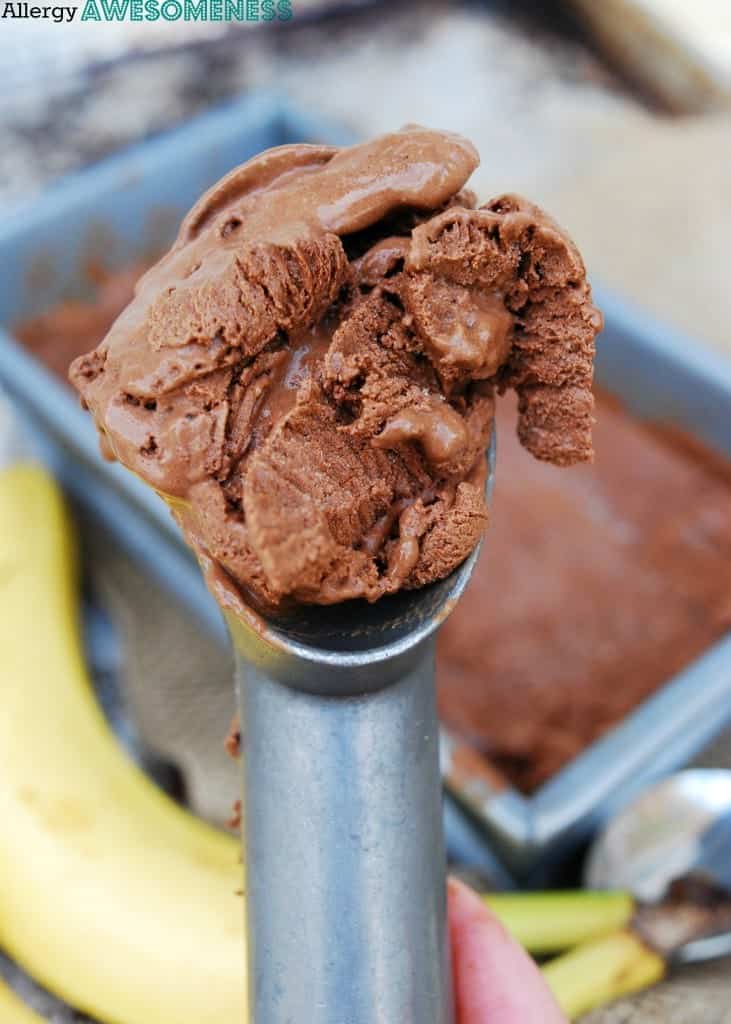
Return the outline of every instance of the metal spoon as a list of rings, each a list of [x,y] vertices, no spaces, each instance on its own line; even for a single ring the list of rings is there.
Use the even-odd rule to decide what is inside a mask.
[[[373,604],[350,602],[329,608],[304,609],[297,618],[277,623],[229,617],[236,655],[237,690],[242,729],[243,802],[242,829],[245,862],[249,982],[248,1021],[261,1024],[377,1024],[412,1021],[422,1024],[452,1024],[453,1016],[446,920],[445,866],[434,671],[435,632],[454,607],[469,580],[477,558],[476,552],[446,580],[419,591],[401,593]],[[494,438],[489,451],[488,499],[491,493],[495,455]]]
[[[692,769],[677,773],[646,790],[609,822],[592,846],[585,868],[584,883],[590,889],[622,889],[630,891],[641,903],[636,920],[639,927],[672,964],[696,962],[731,954],[731,770]],[[720,909],[712,897],[728,894],[728,899]]]
[[[541,970],[569,1019],[578,1019],[583,1013],[660,981],[670,966],[718,958],[731,952],[731,892],[729,874],[731,862],[731,771],[689,770],[673,776],[647,790],[612,819],[591,846],[583,879],[589,891],[497,895],[487,898],[493,910],[528,949],[537,953],[562,953],[543,966]]]

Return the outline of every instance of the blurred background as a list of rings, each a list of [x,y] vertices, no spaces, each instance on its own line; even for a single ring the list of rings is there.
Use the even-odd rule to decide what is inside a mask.
[[[260,87],[274,88],[310,109],[342,121],[362,136],[413,120],[449,127],[474,139],[483,157],[477,185],[486,192],[523,191],[548,207],[573,233],[593,273],[656,313],[721,346],[727,342],[728,302],[726,243],[729,230],[728,169],[731,164],[731,9],[725,0],[620,0],[596,4],[574,0],[454,3],[297,0],[290,21],[245,26],[210,23],[79,23],[3,20],[1,127],[4,142],[0,156],[0,208],[8,209],[53,178],[172,125],[223,100]]]
[[[513,2],[293,0],[291,17],[269,23],[85,22],[2,17],[0,65],[0,223],[19,235],[21,220],[64,178],[226,104],[264,95],[301,116],[309,137],[356,139],[414,122],[461,132],[475,142],[483,160],[473,184],[483,200],[505,191],[521,192],[545,208],[570,232],[584,255],[591,279],[630,303],[639,335],[647,324],[667,323],[699,361],[701,379],[726,374],[731,356],[731,286],[727,248],[731,232],[731,4],[726,0],[517,0]],[[650,629],[641,616],[620,623],[621,588],[593,604],[586,628],[593,645],[611,618],[603,680],[620,695],[613,701],[587,690],[573,635],[547,631],[559,678],[575,657],[572,708],[552,704],[539,724],[545,747],[539,751],[529,730],[510,743],[479,735],[479,707],[456,692],[454,711],[443,697],[442,713],[461,738],[497,767],[500,782],[529,795],[731,627],[731,461],[731,411],[723,427],[715,391],[712,448],[667,471],[614,413],[602,413],[597,474],[563,495],[560,516],[600,495],[617,519],[637,529],[646,548],[648,510],[681,511],[686,497],[708,493],[709,514],[671,521],[634,594],[648,615],[665,594],[682,590],[692,572],[709,583],[686,597],[693,629],[670,662],[636,659],[645,683],[623,687],[621,664]],[[167,563],[152,577],[129,535],[100,498],[97,505],[77,499],[76,517],[83,544],[85,636],[96,685],[109,717],[128,746],[165,788],[215,824],[225,823],[238,790],[237,773],[221,744],[234,709],[229,655],[216,630],[203,627],[190,602],[173,602],[160,577],[178,578]],[[118,252],[105,229],[103,203],[87,221],[92,243],[73,253],[73,285],[62,274],[48,290],[48,267],[35,257],[23,271],[30,294],[53,296],[36,308],[7,300],[1,319],[38,362],[63,379],[70,356],[94,346],[126,301],[142,266],[169,240],[176,216],[163,209],[137,246]],[[593,1021],[729,1022],[728,960],[611,1011],[597,1012]],[[0,352],[0,384],[20,398],[13,416],[36,415],[21,396],[42,389],[64,420],[65,386],[34,375],[11,340]],[[500,521],[496,503],[493,577],[522,579],[552,526],[525,525],[522,562]],[[514,469],[529,489],[504,488],[505,499],[525,506],[549,484],[505,442],[497,483]],[[521,628],[539,628],[546,608],[572,598],[555,579],[540,609],[526,614]],[[26,995],[54,1021],[77,1020],[28,984]],[[662,561],[688,544],[683,573],[662,582]],[[604,527],[600,517],[576,560],[596,561]],[[704,755],[703,763],[731,767],[731,743],[726,738]],[[501,715],[520,717],[521,708],[490,692],[498,735]],[[48,243],[63,252],[63,218],[47,222]],[[658,489],[629,508],[640,477],[649,475]],[[700,385],[691,374],[668,390],[677,396]],[[620,443],[638,470],[620,475]],[[668,618],[668,634],[653,637],[657,649],[670,645],[675,627]],[[567,557],[559,545],[546,573],[560,570]],[[44,436],[38,442],[58,459],[59,439]],[[464,619],[450,635],[475,643]],[[577,878],[577,854],[562,868],[565,878]],[[476,593],[488,609],[496,599],[478,584]],[[658,415],[673,422],[672,401]],[[66,463],[63,484],[75,489]],[[520,671],[505,657],[503,672]],[[654,372],[645,368],[640,391]]]

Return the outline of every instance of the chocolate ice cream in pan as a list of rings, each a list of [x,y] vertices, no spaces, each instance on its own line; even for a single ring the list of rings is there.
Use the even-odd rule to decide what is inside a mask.
[[[227,615],[238,657],[237,679],[243,724],[244,836],[252,1020],[274,1024],[306,1014],[311,1024],[416,1019],[425,1024],[452,1020],[444,920],[444,869],[433,670],[433,634],[464,588],[487,518],[485,453],[492,437],[495,397],[509,387],[518,393],[518,437],[535,457],[565,466],[591,458],[593,340],[601,325],[577,250],[558,226],[539,209],[516,196],[502,196],[480,207],[465,186],[479,159],[472,145],[456,135],[410,127],[350,149],[294,144],[265,152],[220,180],[190,211],[170,252],[139,281],[133,300],[95,351],[75,361],[70,374],[100,431],[103,447],[168,499]]]

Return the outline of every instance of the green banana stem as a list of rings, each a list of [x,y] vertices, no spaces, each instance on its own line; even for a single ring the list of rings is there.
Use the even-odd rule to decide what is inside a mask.
[[[664,960],[647,946],[630,930],[622,930],[585,943],[544,965],[542,972],[564,1013],[573,1021],[590,1010],[651,986],[663,978],[666,967]]]
[[[484,897],[485,902],[506,928],[529,952],[538,955],[559,952],[599,936],[622,929],[630,922],[635,910],[634,899],[626,892],[557,891],[513,894],[489,894]]]

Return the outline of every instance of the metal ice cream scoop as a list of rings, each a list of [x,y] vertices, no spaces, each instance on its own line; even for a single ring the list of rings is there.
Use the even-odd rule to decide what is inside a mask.
[[[452,1024],[453,1016],[446,919],[445,866],[434,671],[435,634],[462,594],[478,557],[476,552],[447,579],[421,590],[399,593],[370,605],[360,602],[303,609],[298,617],[284,622],[249,622],[230,616],[229,624],[235,648],[243,775],[242,828],[244,850],[249,972],[249,1022],[267,1024]],[[488,499],[493,485],[495,439],[489,448]]]

